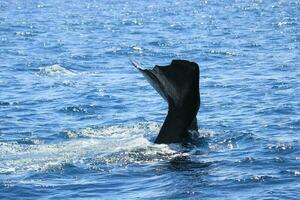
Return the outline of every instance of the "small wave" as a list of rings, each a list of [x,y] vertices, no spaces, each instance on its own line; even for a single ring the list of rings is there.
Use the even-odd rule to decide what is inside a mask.
[[[62,111],[68,113],[88,113],[86,109],[81,107],[82,106],[68,106],[64,108],[60,111]]]
[[[295,176],[300,176],[300,170],[287,170],[287,172]]]
[[[273,178],[272,176],[260,175],[256,175],[254,176],[250,179],[256,182],[263,182],[269,180]]]
[[[138,53],[142,53],[144,50],[142,47],[138,46],[133,46],[132,49]]]
[[[198,130],[199,134],[200,137],[205,138],[209,138],[214,136],[214,132],[210,130],[202,128]]]
[[[27,31],[18,31],[14,33],[16,34],[14,35],[18,36],[22,36],[26,37],[35,36],[33,32]]]
[[[255,162],[255,159],[254,158],[250,156],[251,157],[246,157],[241,160],[237,161],[240,163],[246,163],[246,164]]]
[[[0,102],[0,106],[6,106],[17,105],[20,103],[16,101],[15,102],[1,101]]]
[[[133,20],[129,19],[122,19],[122,25],[132,26],[135,25],[139,25],[137,26],[143,25],[143,21],[142,20],[134,19]]]
[[[235,52],[225,51],[210,50],[210,51],[207,52],[207,53],[220,55],[233,56],[240,56],[240,54]]]
[[[289,26],[297,25],[297,22],[293,21],[278,21],[280,22],[276,23],[277,27],[282,28],[280,27]]]
[[[0,101],[0,106],[8,106],[12,104],[10,102]]]
[[[266,175],[253,175],[246,178],[241,178],[236,180],[239,182],[247,183],[254,182],[264,182],[269,181],[275,179],[275,177]]]
[[[69,76],[76,75],[76,73],[72,71],[60,66],[61,65],[55,64],[53,65],[40,68],[39,72],[38,73],[39,75],[54,76]]]
[[[268,146],[268,150],[272,151],[270,152],[279,153],[290,153],[294,151],[295,151],[295,147],[289,144],[279,144],[275,145],[272,145]]]
[[[92,138],[100,138],[107,137],[118,138],[122,138],[127,135],[132,135],[130,136],[138,135],[142,135],[146,133],[150,134],[155,132],[157,133],[158,132],[160,128],[160,124],[156,123],[139,123],[135,125],[124,126],[120,125],[110,126],[98,128],[87,128],[81,129],[74,131],[67,131],[66,134],[69,138],[87,137]]]
[[[249,142],[252,142],[258,139],[256,137],[253,133],[249,132],[241,132],[243,133],[231,136],[225,135],[225,138],[218,138],[219,141],[215,141],[209,144],[209,148],[210,150],[218,152],[222,152],[230,150],[237,148],[241,148],[239,147],[244,146]]]
[[[262,45],[258,43],[252,42],[248,43],[247,42],[244,46],[248,48],[255,48],[263,46]]]

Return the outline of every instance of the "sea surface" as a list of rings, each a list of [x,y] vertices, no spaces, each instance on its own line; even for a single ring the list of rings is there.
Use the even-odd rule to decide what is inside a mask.
[[[215,0],[159,1],[89,0],[85,1],[71,0],[0,0],[0,199],[148,199],[300,199],[300,0],[255,0],[243,1]],[[192,145],[183,146],[179,144],[159,145],[153,143],[159,131],[167,112],[167,104],[130,63],[130,59],[138,60],[144,67],[150,68],[157,64],[166,66],[173,59],[186,59],[199,63],[201,70],[200,80],[201,106],[198,116],[200,138]]]

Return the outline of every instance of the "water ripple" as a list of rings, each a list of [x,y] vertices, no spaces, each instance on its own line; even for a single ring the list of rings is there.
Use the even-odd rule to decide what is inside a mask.
[[[281,199],[294,199],[299,197],[300,110],[299,31],[299,1],[194,1],[80,1],[25,1],[9,1],[0,1],[0,195],[0,199],[85,199]],[[157,145],[153,143],[167,113],[167,105],[130,63],[130,58],[137,60],[147,67],[167,64],[173,59],[188,59],[200,64],[200,82],[201,104],[198,120],[200,135],[191,145]]]

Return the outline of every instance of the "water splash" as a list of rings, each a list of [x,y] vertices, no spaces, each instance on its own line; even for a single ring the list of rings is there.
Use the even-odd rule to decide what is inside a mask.
[[[125,164],[137,162],[156,162],[164,159],[168,159],[168,156],[177,153],[166,145],[160,145],[154,144],[147,139],[144,135],[152,131],[157,131],[158,125],[149,123],[151,124],[141,124],[129,126],[115,126],[99,128],[87,128],[76,131],[69,131],[65,134],[71,139],[67,141],[55,144],[49,144],[39,143],[32,145],[14,143],[8,143],[0,142],[0,156],[2,161],[0,164],[0,173],[14,173],[30,171],[45,171],[53,169],[60,169],[67,164],[75,165],[79,164],[87,168],[96,163],[117,164]]]

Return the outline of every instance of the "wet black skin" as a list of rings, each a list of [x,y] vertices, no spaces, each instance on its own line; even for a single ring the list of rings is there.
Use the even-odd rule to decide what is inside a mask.
[[[136,62],[132,61],[132,63],[144,76],[154,88],[168,103],[168,113],[157,137],[155,143],[159,144],[180,143],[185,143],[190,137],[191,133],[194,133],[198,131],[197,124],[197,120],[196,116],[198,112],[200,105],[199,82],[199,67],[197,63],[184,60],[173,60],[170,65],[164,66],[160,66],[156,65],[153,69],[142,69]]]

